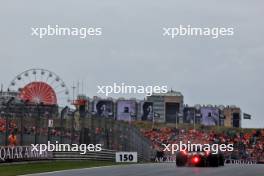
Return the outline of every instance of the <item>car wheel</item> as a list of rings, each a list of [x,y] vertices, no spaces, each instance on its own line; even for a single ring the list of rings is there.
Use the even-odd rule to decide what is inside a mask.
[[[176,155],[176,166],[181,167],[186,165],[187,161],[187,156],[184,155],[180,153]]]
[[[216,155],[212,154],[208,156],[208,163],[210,167],[218,167],[219,165],[219,159],[218,155]]]

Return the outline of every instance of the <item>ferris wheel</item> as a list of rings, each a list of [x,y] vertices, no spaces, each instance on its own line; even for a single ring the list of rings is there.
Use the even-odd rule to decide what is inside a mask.
[[[38,103],[42,103],[46,105],[65,105],[69,103],[69,90],[66,85],[64,81],[55,73],[51,71],[44,69],[34,68],[36,69],[30,69],[23,72],[17,75],[11,82],[9,86],[9,91],[13,91],[18,93],[18,97],[22,100],[27,101],[38,104]]]

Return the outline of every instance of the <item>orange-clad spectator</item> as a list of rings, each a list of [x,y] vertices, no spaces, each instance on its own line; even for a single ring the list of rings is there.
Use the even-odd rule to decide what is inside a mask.
[[[14,133],[13,131],[9,136],[8,138],[9,144],[9,145],[14,146],[17,144],[17,139],[15,134]]]

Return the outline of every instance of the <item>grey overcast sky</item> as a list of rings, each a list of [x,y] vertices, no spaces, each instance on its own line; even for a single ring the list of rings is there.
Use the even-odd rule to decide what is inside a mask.
[[[213,0],[186,0],[182,1],[172,0],[89,0],[53,0],[37,1],[33,0],[23,1],[18,1],[9,0],[0,2],[0,55],[1,65],[0,74],[1,82],[7,87],[12,78],[22,71],[35,67],[45,68],[55,72],[63,78],[69,87],[78,80],[85,82],[85,92],[91,97],[96,94],[96,86],[123,82],[129,85],[165,85],[183,93],[187,104],[228,104],[240,106],[244,112],[252,114],[252,120],[243,120],[243,127],[264,127],[263,107],[264,103],[264,68],[264,19],[264,0],[236,1],[224,0],[219,1]],[[224,37],[217,39],[213,39],[206,37],[179,37],[173,40],[162,37],[163,27],[175,27],[181,24],[199,27],[233,27],[235,32],[234,36]],[[52,37],[41,39],[31,36],[31,27],[45,27],[49,24],[70,27],[103,27],[103,36],[84,39],[73,37]]]

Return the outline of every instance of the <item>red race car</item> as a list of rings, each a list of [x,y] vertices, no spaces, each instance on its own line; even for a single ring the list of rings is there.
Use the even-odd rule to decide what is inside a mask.
[[[211,152],[205,151],[181,151],[176,153],[176,166],[180,167],[184,166],[188,166],[207,167],[213,167],[224,166],[224,158],[223,154],[219,153],[215,154]]]

